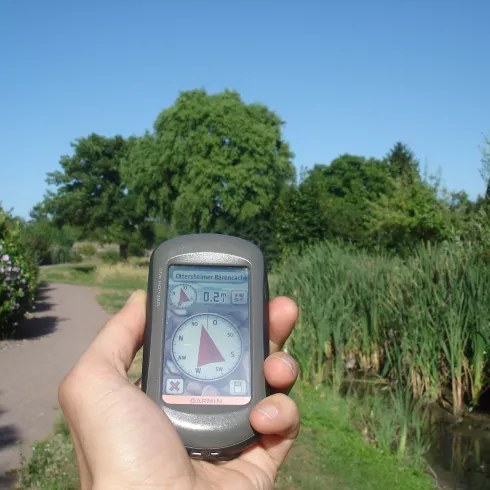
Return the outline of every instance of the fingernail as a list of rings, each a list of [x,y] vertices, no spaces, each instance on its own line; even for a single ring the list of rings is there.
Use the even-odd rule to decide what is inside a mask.
[[[127,301],[126,304],[128,304],[132,302],[135,298],[138,292],[139,291],[134,291],[130,296]]]
[[[281,360],[285,362],[289,367],[290,368],[293,375],[296,375],[296,364],[294,360],[290,355],[286,353],[282,353],[282,354],[278,356]]]
[[[278,410],[275,406],[271,404],[264,403],[254,409],[262,413],[270,419],[274,419],[278,414]]]

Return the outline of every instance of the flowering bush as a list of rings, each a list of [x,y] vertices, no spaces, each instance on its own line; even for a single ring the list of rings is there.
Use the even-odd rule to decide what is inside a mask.
[[[36,290],[38,271],[32,251],[22,243],[20,233],[21,229],[13,218],[0,209],[0,336],[4,336],[13,330],[13,326],[31,307],[34,300]]]

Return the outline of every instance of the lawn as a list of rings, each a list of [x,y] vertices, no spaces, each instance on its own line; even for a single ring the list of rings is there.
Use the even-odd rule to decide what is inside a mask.
[[[287,460],[280,470],[276,482],[276,488],[280,490],[386,490],[395,488],[399,490],[431,490],[435,488],[432,478],[422,471],[399,460],[395,455],[384,453],[366,441],[361,431],[355,428],[350,417],[353,412],[352,401],[336,395],[327,387],[318,388],[297,384],[291,395],[299,405],[302,424],[301,433]],[[20,489],[67,490],[78,488],[76,470],[70,438],[64,420],[56,423],[54,435],[36,444],[33,459],[25,462],[20,474]],[[49,282],[60,282],[83,284],[97,289],[99,303],[112,314],[122,306],[132,290],[146,286],[146,268],[119,265],[111,268],[106,266],[96,268],[80,266],[72,267],[67,266],[50,268],[42,270],[42,280]],[[141,353],[139,353],[130,371],[132,379],[138,379],[141,368]]]

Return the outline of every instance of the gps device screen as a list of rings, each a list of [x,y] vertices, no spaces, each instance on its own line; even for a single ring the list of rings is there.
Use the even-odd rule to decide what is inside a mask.
[[[251,399],[250,320],[250,275],[248,267],[240,267],[192,266],[169,266],[165,317],[166,322],[163,357],[162,390],[162,400],[168,404],[192,405],[199,404],[234,405],[246,405]]]

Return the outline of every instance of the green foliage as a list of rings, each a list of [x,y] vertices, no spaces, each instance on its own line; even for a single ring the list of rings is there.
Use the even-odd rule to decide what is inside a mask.
[[[405,260],[381,255],[373,256],[361,251],[349,250],[330,244],[318,244],[299,253],[291,253],[276,270],[275,294],[292,296],[300,307],[300,317],[288,347],[300,364],[303,379],[316,382],[328,380],[338,389],[341,385],[349,369],[355,368],[365,373],[381,375],[401,386],[409,385],[414,401],[423,398],[443,401],[443,393],[450,393],[450,403],[456,413],[463,411],[467,403],[476,405],[481,394],[489,387],[490,314],[487,307],[490,301],[490,271],[486,265],[480,245],[451,242],[435,246],[421,246],[415,249],[415,255]],[[407,413],[414,408],[409,403]]]
[[[388,165],[390,175],[395,179],[403,181],[407,185],[411,185],[420,180],[419,167],[419,163],[415,158],[415,156],[411,149],[401,142],[397,142],[390,151],[385,159]]]
[[[50,252],[50,261],[46,263],[52,264],[75,263],[80,263],[83,259],[82,255],[77,252],[70,247],[53,246]]]
[[[57,187],[31,213],[40,228],[43,220],[60,225],[78,226],[86,239],[119,243],[121,258],[126,259],[128,254],[143,256],[148,249],[177,234],[198,233],[224,233],[248,239],[261,247],[272,266],[280,261],[282,254],[292,246],[300,248],[324,240],[340,241],[373,251],[384,250],[404,256],[420,242],[436,243],[456,236],[465,238],[475,213],[484,207],[485,198],[473,204],[462,193],[444,197],[438,183],[421,178],[415,153],[406,145],[397,141],[382,160],[345,153],[326,165],[317,165],[302,173],[300,182],[296,183],[291,151],[282,134],[284,122],[264,104],[248,104],[233,90],[209,95],[204,89],[181,92],[173,105],[159,112],[152,131],[147,131],[140,137],[105,137],[94,134],[75,140],[73,155],[61,157],[62,171],[49,173],[48,182]],[[484,150],[482,162],[485,168],[489,152]]]
[[[100,252],[99,256],[102,262],[106,264],[114,264],[118,263],[121,259],[121,257],[119,253],[115,251],[112,251],[108,250],[110,251]]]
[[[50,192],[46,197],[44,203],[45,212],[52,216],[55,223],[59,225],[67,224],[79,227],[85,237],[96,239],[103,243],[120,243],[122,256],[127,254],[127,247],[134,235],[139,235],[149,242],[152,242],[152,228],[145,218],[136,208],[136,196],[122,181],[120,173],[121,162],[127,156],[131,143],[120,136],[108,138],[91,133],[88,137],[77,139],[73,145],[74,153],[70,156],[63,156],[60,161],[62,171],[56,171],[48,174],[48,183],[57,186],[56,192]]]
[[[133,235],[128,246],[128,256],[133,257],[144,257],[146,253],[148,243],[144,238],[139,235]]]
[[[79,254],[83,256],[91,257],[97,254],[97,250],[95,246],[92,244],[82,244],[78,249]]]
[[[435,243],[448,239],[454,232],[453,226],[455,222],[449,208],[445,202],[438,197],[438,188],[425,181],[417,181],[409,185],[401,179],[391,181],[390,191],[381,195],[378,201],[369,202],[370,217],[367,221],[373,240],[380,246],[389,250],[394,250],[400,254],[406,254],[417,244],[430,242]]]
[[[129,153],[122,166],[121,171],[125,182],[129,184],[136,197],[135,201],[137,209],[145,215],[156,218],[160,217],[168,221],[172,219],[173,204],[178,196],[178,190],[180,183],[180,174],[186,170],[183,162],[177,169],[173,168],[167,160],[164,151],[166,143],[156,130],[154,134],[147,132],[141,137],[132,141]]]
[[[172,229],[171,225],[163,220],[156,220],[153,222],[154,230],[154,241],[153,246],[155,247],[176,235],[176,231]]]
[[[369,210],[369,204],[378,200],[381,195],[388,192],[390,184],[387,164],[381,161],[347,154],[343,154],[328,165],[317,165],[306,174],[299,187],[299,194],[296,202],[297,209],[295,220],[295,228],[299,231],[296,238],[300,241],[310,241],[336,238],[364,246],[369,244],[370,239]]]
[[[11,334],[15,325],[32,306],[34,300],[37,285],[38,269],[34,257],[33,250],[25,246],[22,240],[23,227],[21,222],[0,209],[0,336]]]
[[[53,221],[45,216],[40,216],[24,225],[23,239],[24,243],[35,252],[37,262],[42,265],[56,264],[66,262],[76,262],[80,259],[77,254],[71,250],[73,244],[79,235],[78,230],[68,225],[60,227],[56,226]]]
[[[284,183],[294,178],[294,168],[291,161],[292,155],[281,134],[283,122],[264,105],[244,103],[237,92],[226,91],[215,95],[208,95],[203,89],[182,93],[173,106],[162,111],[156,120],[154,133],[145,135],[135,143],[125,166],[125,178],[140,197],[140,206],[145,207],[151,215],[164,217],[171,221],[176,233],[205,232],[219,232],[226,229],[229,234],[239,235],[242,228],[265,212],[276,200]]]
[[[442,193],[438,180],[421,179],[418,163],[412,151],[405,145],[397,142],[384,160],[369,159],[359,156],[343,154],[327,165],[316,165],[310,170],[303,172],[299,186],[289,188],[279,200],[281,205],[277,210],[278,219],[272,236],[280,238],[283,250],[289,246],[300,247],[325,240],[338,240],[374,251],[385,250],[403,255],[408,253],[416,245],[422,242],[439,242],[456,235],[462,235],[473,217],[474,207],[462,193],[448,197]]]

